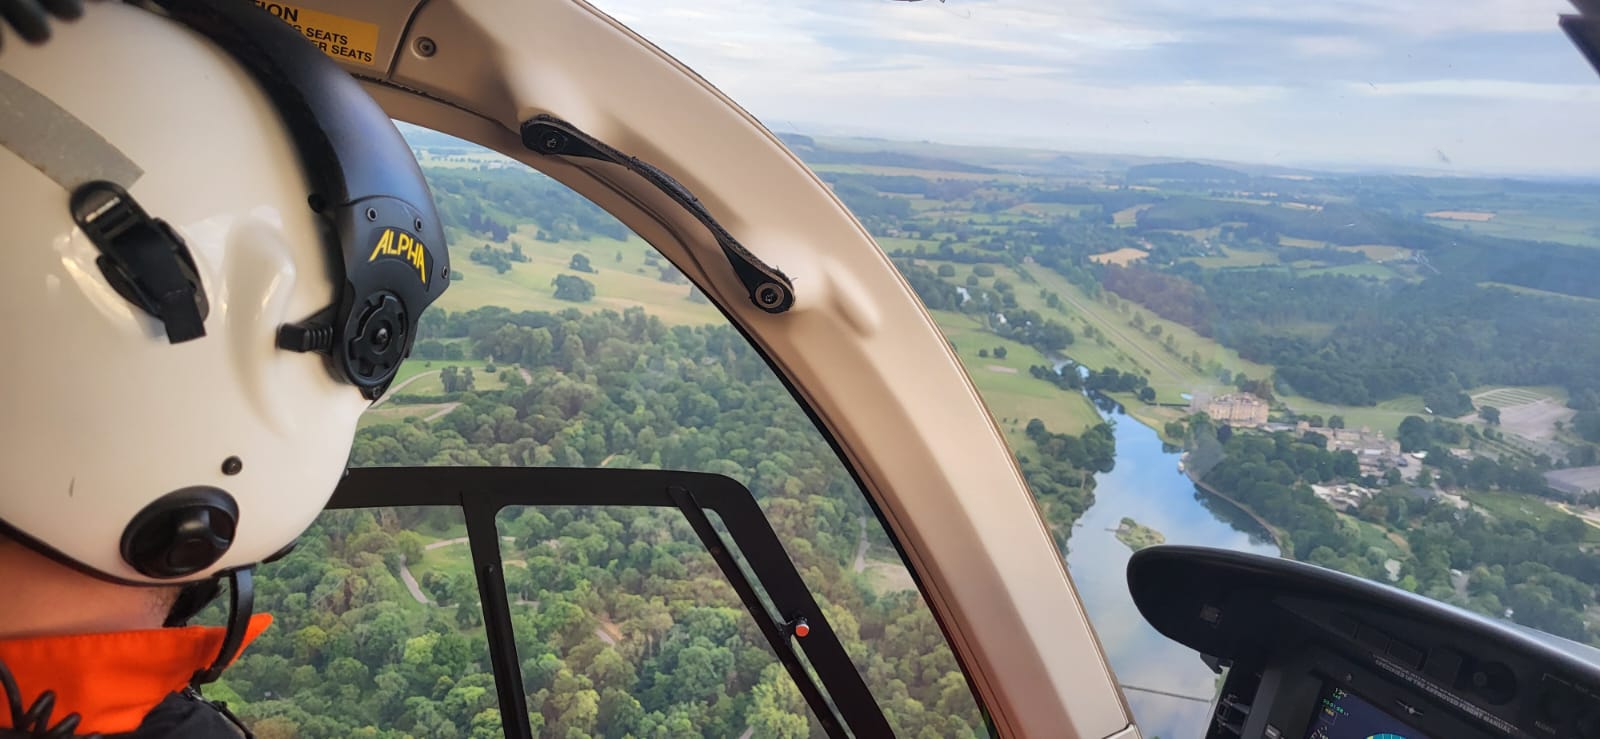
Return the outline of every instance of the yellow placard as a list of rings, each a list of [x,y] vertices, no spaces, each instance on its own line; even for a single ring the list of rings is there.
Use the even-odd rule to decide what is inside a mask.
[[[257,5],[293,27],[316,45],[327,55],[339,61],[374,65],[376,60],[378,29],[376,24],[285,3],[251,0]]]

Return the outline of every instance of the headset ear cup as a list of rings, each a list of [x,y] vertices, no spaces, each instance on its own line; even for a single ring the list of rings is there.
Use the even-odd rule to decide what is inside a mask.
[[[163,627],[178,627],[185,626],[221,593],[220,579],[213,579],[190,584],[181,589],[164,622]]]

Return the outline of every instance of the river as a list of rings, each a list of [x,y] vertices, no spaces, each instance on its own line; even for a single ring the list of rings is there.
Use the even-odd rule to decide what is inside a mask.
[[[1230,503],[1198,490],[1178,468],[1179,453],[1166,448],[1154,430],[1121,413],[1120,407],[1101,402],[1101,413],[1114,423],[1116,448],[1114,471],[1096,476],[1095,502],[1081,518],[1069,538],[1067,562],[1074,583],[1120,683],[1136,688],[1124,691],[1145,739],[1201,739],[1207,728],[1216,678],[1195,652],[1165,638],[1146,624],[1128,594],[1124,571],[1132,552],[1111,533],[1125,515],[1164,534],[1168,543],[1202,545],[1273,555],[1279,554],[1267,533]],[[1201,702],[1164,696],[1137,689],[1156,690],[1205,699]]]

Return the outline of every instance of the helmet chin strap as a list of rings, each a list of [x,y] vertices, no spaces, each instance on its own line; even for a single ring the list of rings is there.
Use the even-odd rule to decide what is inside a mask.
[[[253,612],[253,567],[246,567],[226,573],[229,584],[229,611],[224,640],[217,656],[209,668],[196,672],[191,681],[191,685],[197,686],[215,682],[239,654]]]

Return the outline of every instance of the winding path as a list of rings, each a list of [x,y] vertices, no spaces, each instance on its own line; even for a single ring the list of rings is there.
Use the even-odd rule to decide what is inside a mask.
[[[400,577],[414,599],[419,603],[426,605],[430,604],[430,602],[425,594],[421,589],[418,582],[410,571],[402,554],[400,564]]]
[[[397,395],[399,391],[422,378],[432,375],[438,374],[441,370],[430,370],[413,376],[389,388],[378,400],[373,403],[371,407],[376,407],[383,404]]]
[[[869,546],[869,542],[867,536],[867,521],[865,517],[859,518],[860,528],[860,536],[854,563],[854,572],[859,573],[863,572],[866,566],[866,556]]]

